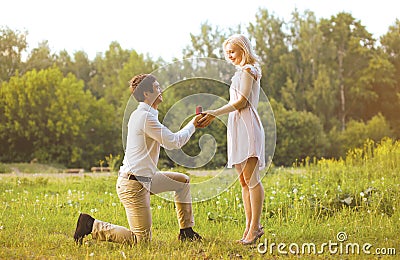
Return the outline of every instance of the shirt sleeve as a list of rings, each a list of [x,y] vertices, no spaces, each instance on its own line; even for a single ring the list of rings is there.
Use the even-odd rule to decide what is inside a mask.
[[[184,146],[189,140],[195,131],[195,126],[194,128],[193,120],[188,123],[185,127],[178,131],[179,132],[174,133],[165,126],[159,122],[158,118],[152,114],[148,114],[148,116],[146,117],[144,130],[146,135],[160,143],[165,149],[170,150],[174,149],[178,149]]]

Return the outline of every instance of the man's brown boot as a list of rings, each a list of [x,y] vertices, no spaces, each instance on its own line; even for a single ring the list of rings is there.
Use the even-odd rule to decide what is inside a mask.
[[[75,229],[74,239],[76,243],[81,245],[84,237],[92,232],[93,224],[95,219],[89,215],[84,213],[81,213],[79,216],[77,223],[76,230]]]

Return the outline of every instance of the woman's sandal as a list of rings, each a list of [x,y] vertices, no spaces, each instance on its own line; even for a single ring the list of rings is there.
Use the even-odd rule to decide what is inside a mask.
[[[264,230],[262,226],[256,231],[256,234],[254,238],[252,240],[248,241],[244,239],[242,239],[240,243],[243,245],[252,245],[256,243],[264,234]]]

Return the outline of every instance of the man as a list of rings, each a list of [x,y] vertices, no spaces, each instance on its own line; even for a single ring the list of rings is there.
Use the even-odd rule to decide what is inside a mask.
[[[175,205],[180,228],[178,239],[182,241],[188,240],[193,241],[202,239],[200,235],[193,230],[194,222],[190,192],[189,177],[181,173],[167,172],[158,172],[157,167],[161,145],[166,149],[178,149],[185,145],[199,126],[198,122],[202,115],[196,115],[186,126],[176,133],[172,133],[169,129],[160,123],[158,119],[158,105],[163,101],[161,88],[155,77],[149,74],[141,74],[132,78],[130,85],[131,92],[139,104],[136,110],[131,114],[128,124],[127,144],[123,164],[120,168],[119,175],[116,186],[118,196],[125,209],[130,229],[95,219],[87,214],[81,213],[78,220],[74,238],[76,242],[82,244],[82,239],[90,233],[94,239],[133,244],[151,240],[151,230],[152,220],[150,206],[150,195],[168,191],[175,191]]]

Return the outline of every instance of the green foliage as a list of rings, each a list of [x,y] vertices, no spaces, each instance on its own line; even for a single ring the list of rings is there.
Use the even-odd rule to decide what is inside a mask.
[[[118,172],[121,164],[122,160],[121,156],[119,154],[115,156],[114,157],[111,153],[110,155],[105,157],[106,161],[108,165],[111,169],[111,171],[116,172]]]
[[[27,48],[27,42],[26,40],[27,32],[14,31],[7,27],[0,26],[0,85],[2,81],[7,81],[21,68],[22,62],[21,60],[22,54]]]
[[[344,157],[346,152],[350,149],[362,147],[365,141],[369,139],[375,142],[379,141],[385,137],[393,137],[393,132],[390,126],[384,117],[380,113],[372,118],[366,123],[359,121],[355,121],[353,120],[348,123],[345,131],[339,132],[334,129],[330,132],[330,137],[332,146],[331,151],[336,151],[335,157]]]
[[[323,130],[322,124],[318,117],[309,112],[301,112],[293,110],[287,110],[281,105],[272,100],[271,101],[275,116],[277,132],[277,140],[275,153],[273,161],[275,165],[284,165],[288,166],[293,164],[297,160],[302,160],[308,157],[323,157],[328,147],[328,140]]]
[[[84,162],[88,155],[98,154],[105,143],[98,143],[99,136],[107,136],[112,130],[106,122],[101,121],[102,117],[106,116],[113,110],[102,101],[96,101],[89,92],[84,92],[82,81],[78,81],[72,74],[64,77],[58,68],[55,67],[40,71],[32,70],[21,76],[13,76],[9,82],[3,84],[0,90],[1,102],[0,106],[4,112],[2,119],[0,140],[4,144],[1,148],[2,161],[29,161],[35,158],[41,162],[55,162],[70,166],[79,165],[88,167],[91,162]]]

